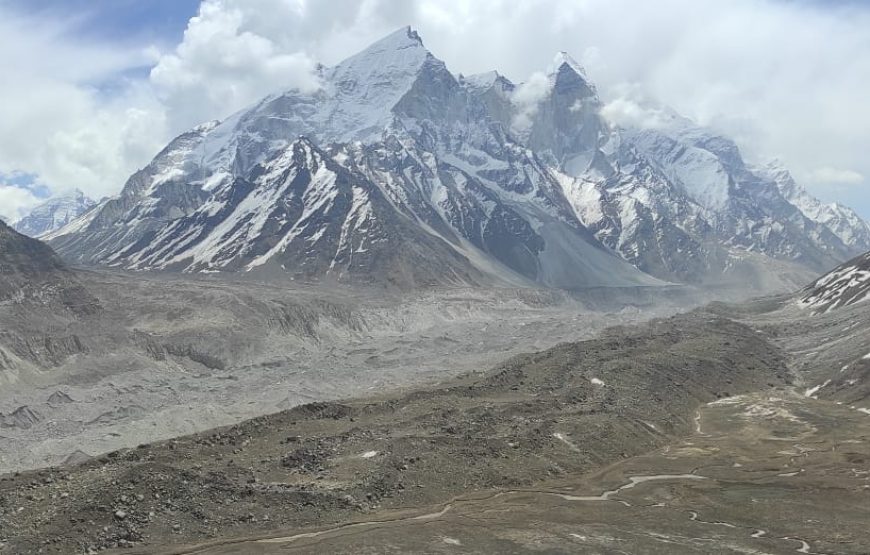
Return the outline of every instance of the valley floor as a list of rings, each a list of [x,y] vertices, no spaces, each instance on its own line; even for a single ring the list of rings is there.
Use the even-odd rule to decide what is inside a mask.
[[[124,277],[103,276],[102,306],[112,319],[81,332],[82,351],[62,359],[58,376],[39,372],[5,390],[5,398],[62,390],[34,407],[30,426],[20,412],[4,415],[2,455],[22,466],[57,455],[68,440],[110,451],[60,465],[0,476],[0,553],[88,554],[97,552],[211,554],[460,552],[465,553],[796,553],[854,554],[870,552],[870,417],[866,381],[870,315],[860,305],[813,318],[786,299],[770,299],[739,305],[718,305],[646,321],[653,314],[674,312],[686,299],[652,303],[647,292],[626,292],[635,298],[617,313],[592,291],[584,297],[554,297],[535,291],[453,291],[390,302],[251,286],[140,282],[141,291],[119,292]],[[174,419],[187,402],[193,414],[211,402],[215,418],[195,421],[191,435],[181,436]],[[102,374],[86,362],[104,360],[117,343],[132,366]],[[244,366],[231,357],[246,340],[256,344],[254,363]],[[154,437],[140,432],[161,419],[170,424]],[[128,312],[111,309],[106,291],[115,291]],[[209,309],[199,316],[219,325],[207,331],[189,314]],[[85,421],[76,411],[100,409],[102,416]],[[119,329],[108,347],[99,343],[108,337],[107,324]],[[160,305],[143,311],[151,295],[160,295]],[[135,399],[142,411],[121,410]],[[311,387],[312,403],[297,393]],[[84,404],[88,391],[101,392]]]
[[[0,474],[82,460],[106,452],[231,424],[312,401],[332,400],[444,380],[466,372],[484,370],[513,355],[552,347],[557,343],[588,338],[608,326],[642,321],[678,311],[705,298],[666,289],[569,294],[525,289],[445,289],[403,295],[386,292],[142,274],[137,275],[93,270],[80,274],[101,305],[99,313],[65,319],[53,309],[27,311],[0,305]]]
[[[783,353],[748,326],[700,311],[632,326],[610,328],[594,339],[560,345],[545,351],[514,357],[487,372],[470,374],[437,385],[328,403],[313,403],[225,428],[110,453],[78,465],[0,476],[0,541],[8,553],[71,553],[132,546],[150,553],[166,553],[172,545],[261,534],[289,536],[293,530],[377,517],[384,511],[440,506],[471,492],[538,490],[555,479],[566,480],[664,446],[697,430],[696,410],[702,403],[769,388],[788,389],[791,379]],[[594,488],[564,495],[595,496]],[[662,468],[652,474],[687,474]],[[608,489],[618,489],[625,477],[615,480]]]

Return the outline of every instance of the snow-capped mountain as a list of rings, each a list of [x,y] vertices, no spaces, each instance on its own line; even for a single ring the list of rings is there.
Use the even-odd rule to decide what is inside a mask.
[[[298,278],[409,284],[506,282],[571,287],[717,281],[730,271],[737,275],[748,263],[776,259],[822,271],[866,248],[861,219],[838,221],[836,232],[788,201],[777,179],[745,165],[735,144],[678,116],[657,129],[618,129],[603,118],[598,93],[578,64],[562,52],[553,61],[545,93],[533,99],[497,72],[457,77],[426,49],[417,33],[405,27],[336,66],[319,70],[321,88],[312,94],[293,90],[270,96],[220,122],[206,123],[175,139],[147,167],[133,175],[120,193],[47,237],[60,253],[77,261],[140,269],[164,269],[198,272],[229,271],[282,272]],[[845,243],[851,225],[853,243]]]
[[[866,225],[860,218],[851,226],[857,239],[853,244],[845,243],[826,222],[811,219],[785,197],[778,181],[765,172],[754,170],[745,164],[738,148],[732,140],[665,110],[656,127],[637,129],[613,129],[602,151],[609,154],[598,164],[604,171],[587,172],[566,185],[583,220],[603,242],[643,270],[659,276],[680,281],[715,280],[725,272],[744,273],[747,254],[755,253],[772,259],[795,262],[816,271],[822,271],[870,246],[870,239],[859,238]]]
[[[852,259],[819,278],[801,292],[799,303],[802,307],[810,308],[817,312],[825,312],[860,302],[870,300],[870,251]]]
[[[347,277],[382,275],[384,281],[403,286],[436,284],[445,276],[460,283],[483,282],[483,277],[474,266],[446,243],[423,230],[408,218],[397,217],[395,210],[381,190],[364,176],[342,166],[305,137],[295,140],[269,161],[254,167],[246,179],[235,178],[216,187],[207,201],[187,215],[173,220],[148,240],[116,255],[132,268],[179,268],[187,271],[244,270],[262,269],[279,270],[303,278],[328,277],[343,281]]]
[[[824,226],[838,237],[844,244],[858,249],[865,248],[870,244],[870,225],[859,216],[850,208],[837,203],[830,203],[826,204],[813,197],[804,189],[797,184],[789,172],[777,162],[772,162],[766,166],[757,170],[775,181],[781,193],[788,201],[799,209],[807,218]]]
[[[217,124],[211,123],[202,125],[174,139],[144,168],[134,173],[127,181],[119,195],[107,198],[65,226],[43,236],[61,255],[75,262],[102,262],[113,253],[148,237],[167,222],[191,212],[209,197],[201,183],[192,180],[201,174],[201,163],[194,154],[206,135]]]
[[[16,231],[32,237],[38,237],[65,226],[95,205],[96,203],[81,191],[77,189],[69,193],[50,198],[33,208],[28,215],[16,221],[13,226]]]

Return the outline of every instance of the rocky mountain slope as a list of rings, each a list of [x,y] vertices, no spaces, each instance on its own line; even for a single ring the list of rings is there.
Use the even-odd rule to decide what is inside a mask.
[[[4,223],[0,221],[0,304],[12,307],[22,307],[26,310],[58,303],[63,306],[75,310],[89,311],[88,305],[92,304],[93,299],[57,255],[44,243],[21,234],[12,229]]]
[[[304,137],[289,144],[276,158],[251,170],[251,181],[236,179],[215,188],[207,201],[187,215],[174,220],[145,243],[136,244],[121,254],[133,269],[156,267],[201,271],[269,268],[292,271],[293,275],[305,279],[324,275],[340,281],[362,275],[382,275],[385,281],[399,285],[433,285],[439,282],[472,283],[482,281],[482,273],[443,240],[426,232],[407,218],[396,216],[395,210],[379,188],[359,173],[343,167]]]
[[[9,298],[18,294],[22,289],[26,288],[39,281],[48,280],[65,271],[65,267],[63,263],[50,248],[38,241],[17,233],[4,223],[0,221],[0,298]]]
[[[96,205],[95,201],[86,196],[82,191],[77,189],[69,193],[50,198],[32,209],[28,215],[16,221],[13,225],[14,229],[20,233],[33,237],[39,237],[65,226]]]
[[[419,35],[405,27],[336,66],[319,70],[321,87],[313,94],[292,90],[270,96],[220,122],[206,123],[175,139],[147,167],[133,175],[119,194],[48,237],[54,247],[72,261],[139,269],[171,269],[189,272],[235,271],[288,274],[295,279],[414,285],[432,283],[510,283],[568,287],[648,285],[665,281],[715,283],[760,275],[753,285],[763,289],[764,275],[781,275],[783,267],[818,273],[870,247],[867,225],[852,213],[815,208],[807,194],[785,184],[789,177],[748,167],[733,141],[671,113],[653,128],[619,129],[601,116],[602,102],[581,67],[566,54],[556,56],[545,93],[530,104],[521,87],[494,72],[472,76],[454,75],[424,47]],[[399,256],[413,242],[415,253]]]
[[[870,251],[852,259],[819,278],[801,292],[800,305],[816,312],[826,312],[865,301],[870,299]]]
[[[870,415],[870,314],[865,303],[870,287],[870,253],[855,258],[821,277],[807,287],[788,295],[758,299],[752,302],[730,305],[716,303],[706,308],[722,316],[737,320],[753,327],[770,339],[776,346],[789,354],[788,364],[796,378],[797,394],[806,398],[834,402],[846,409],[856,411],[866,418]]]

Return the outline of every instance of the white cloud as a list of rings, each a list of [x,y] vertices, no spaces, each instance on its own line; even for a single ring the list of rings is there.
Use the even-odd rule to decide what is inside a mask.
[[[5,77],[0,92],[0,173],[26,172],[38,175],[41,182],[58,189],[80,188],[95,196],[116,191],[135,167],[147,162],[165,140],[163,109],[143,86],[117,77],[120,73],[148,62],[148,54],[141,50],[90,44],[71,39],[66,28],[56,22],[31,20],[0,8],[0,71]],[[114,80],[119,92],[108,97],[98,86],[108,79]]]
[[[12,185],[8,185],[0,184],[0,216],[11,223],[23,216],[31,209],[42,201],[32,193],[28,190]]]
[[[826,185],[851,185],[863,183],[865,179],[864,175],[856,171],[848,169],[841,169],[829,167],[821,167],[811,171],[807,176],[808,180],[814,183]]]
[[[619,97],[608,102],[602,106],[601,113],[608,121],[618,126],[645,129],[658,129],[663,127],[668,123],[669,117],[663,110],[645,106],[629,98]]]
[[[535,72],[523,83],[518,86],[514,91],[512,95],[512,100],[516,104],[518,111],[514,118],[512,125],[518,130],[524,130],[531,124],[531,120],[538,111],[540,102],[545,98],[551,87],[550,81],[547,75],[542,72]]]
[[[150,79],[169,111],[173,127],[177,132],[207,120],[223,117],[257,100],[266,94],[294,87],[309,91],[315,90],[318,85],[314,75],[315,63],[302,49],[304,45],[283,43],[281,36],[293,32],[293,26],[286,28],[274,27],[275,23],[284,19],[299,19],[298,5],[292,2],[279,2],[268,0],[241,2],[230,0],[206,0],[201,6],[198,15],[190,20],[182,41],[174,51],[161,57],[151,72]]]

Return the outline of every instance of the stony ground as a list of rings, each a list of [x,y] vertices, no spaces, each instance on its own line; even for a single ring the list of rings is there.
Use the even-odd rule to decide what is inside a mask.
[[[695,434],[644,455],[624,460],[587,475],[537,484],[533,487],[465,494],[446,503],[409,511],[393,511],[356,519],[341,526],[293,530],[282,536],[263,536],[240,541],[207,543],[171,551],[178,554],[261,555],[300,553],[506,553],[785,554],[790,553],[867,554],[870,544],[870,418],[860,412],[829,402],[809,399],[804,396],[781,392],[745,395],[710,403],[700,409]]]
[[[456,496],[479,492],[539,488],[542,483],[572,477],[664,446],[696,430],[695,412],[698,405],[752,391],[788,387],[790,377],[783,354],[752,328],[709,313],[698,312],[631,327],[613,328],[594,340],[564,344],[537,354],[519,356],[485,373],[473,374],[437,386],[340,402],[310,404],[234,426],[113,453],[75,466],[0,477],[0,553],[82,553],[120,548],[146,553],[167,553],[170,547],[254,536],[287,536],[292,530],[358,520],[382,519],[382,514],[411,507],[441,506]]]

